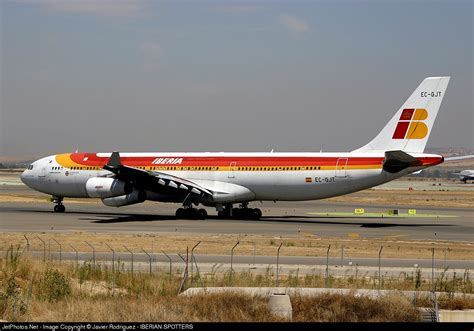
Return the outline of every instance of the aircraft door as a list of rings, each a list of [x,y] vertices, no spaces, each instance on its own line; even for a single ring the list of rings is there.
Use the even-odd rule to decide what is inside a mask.
[[[43,181],[46,179],[46,165],[41,165],[38,173],[38,180]]]
[[[229,167],[228,178],[235,178],[235,171],[237,162],[233,161],[234,162],[231,162]]]
[[[336,165],[335,176],[338,178],[343,178],[347,177],[347,168],[348,158],[339,158],[337,161]]]

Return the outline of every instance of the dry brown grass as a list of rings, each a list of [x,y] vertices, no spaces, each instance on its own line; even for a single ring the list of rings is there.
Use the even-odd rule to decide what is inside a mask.
[[[33,305],[30,318],[34,321],[99,321],[103,322],[114,321],[126,321],[199,322],[274,322],[283,320],[269,313],[267,306],[267,299],[263,297],[234,293],[199,295],[191,297],[156,297],[134,298],[127,297],[109,298],[76,298],[54,304],[48,303],[37,304]],[[395,322],[420,321],[419,313],[406,298],[398,296],[389,296],[378,299],[350,295],[325,294],[315,297],[292,297],[293,315],[293,322],[363,322],[390,321]]]
[[[398,322],[411,322],[420,321],[420,315],[417,309],[404,297],[397,295],[391,295],[375,299],[363,296],[359,297],[352,294],[346,295],[325,293],[314,297],[298,296],[292,298],[293,316],[293,321],[310,322],[381,322],[385,321]]]
[[[236,294],[232,295],[224,294],[214,294],[212,295],[205,295],[188,298],[174,296],[174,297],[153,296],[139,297],[109,297],[75,298],[54,303],[35,302],[32,306],[30,315],[26,320],[35,321],[98,321],[102,322],[117,321],[139,321],[150,322],[154,321],[171,322],[225,322],[254,321],[258,322],[269,321],[279,321],[279,319],[271,315],[266,307],[266,302],[265,298]]]
[[[470,309],[474,309],[474,299],[470,298],[465,295],[461,296],[455,296],[447,294],[442,294],[437,297],[437,300],[439,309],[458,310]],[[431,307],[432,303],[431,299],[429,295],[418,295],[416,299],[416,307]]]
[[[188,322],[223,321],[280,321],[267,311],[267,298],[236,293],[206,294],[189,297],[176,295],[180,279],[163,273],[152,274],[119,272],[102,267],[94,268],[88,263],[76,268],[68,264],[45,263],[21,257],[17,254],[11,254],[9,258],[0,260],[0,319],[11,321],[162,321]],[[375,299],[356,295],[324,294],[313,297],[292,296],[294,321],[417,321],[419,317],[415,309],[407,299],[395,293],[387,296]],[[273,276],[252,275],[247,273],[233,275],[235,282],[229,283],[229,275],[208,279],[204,285],[211,286],[239,285],[244,286],[273,286]],[[474,308],[474,299],[466,297],[440,296],[439,301],[440,308]],[[295,280],[290,277],[281,280],[282,286],[309,286],[300,279],[294,284]],[[417,306],[431,306],[427,297],[418,297]],[[43,281],[52,270],[57,276],[52,283]],[[51,295],[45,295],[45,289],[51,289]],[[312,281],[321,282],[321,277]]]

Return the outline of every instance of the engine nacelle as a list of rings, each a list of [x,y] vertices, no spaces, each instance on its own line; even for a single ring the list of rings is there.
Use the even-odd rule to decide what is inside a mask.
[[[89,179],[86,183],[86,191],[89,197],[96,198],[106,198],[130,194],[133,190],[130,184],[120,180],[112,178],[93,177]]]
[[[129,205],[144,202],[146,199],[146,193],[142,191],[134,190],[132,193],[125,195],[107,198],[102,199],[102,201],[105,205],[113,207],[117,207]]]

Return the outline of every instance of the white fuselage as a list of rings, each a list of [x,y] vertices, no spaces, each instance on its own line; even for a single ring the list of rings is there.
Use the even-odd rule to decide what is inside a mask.
[[[442,156],[427,154],[410,154],[416,158],[422,160],[423,166],[408,168],[396,173],[388,173],[382,168],[384,153],[121,153],[125,165],[146,171],[163,173],[188,180],[215,193],[215,203],[231,203],[258,200],[290,201],[303,200],[316,200],[346,194],[379,185],[419,170],[442,162]],[[58,197],[74,197],[85,198],[90,197],[86,189],[86,183],[90,178],[113,176],[110,171],[101,169],[111,154],[105,153],[91,154],[65,154],[49,156],[34,162],[21,176],[23,182],[35,190]],[[146,199],[157,201],[173,201],[168,197],[156,191],[146,191]]]

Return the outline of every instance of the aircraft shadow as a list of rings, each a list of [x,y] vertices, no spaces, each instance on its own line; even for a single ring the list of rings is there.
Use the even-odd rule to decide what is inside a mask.
[[[166,215],[154,215],[134,214],[130,214],[126,215],[122,214],[120,216],[108,219],[102,219],[98,220],[95,218],[80,218],[80,220],[89,220],[94,222],[92,223],[101,224],[120,223],[131,222],[142,222],[165,221],[171,221],[176,220],[174,216]]]
[[[340,225],[359,225],[363,228],[377,228],[400,227],[434,227],[443,226],[441,227],[457,226],[454,224],[447,224],[433,223],[429,224],[425,223],[413,223],[407,218],[399,218],[398,221],[405,221],[408,223],[401,223],[385,222],[383,218],[365,217],[357,217],[357,219],[361,219],[361,222],[354,221],[353,218],[345,216],[326,216],[322,217],[304,216],[273,216],[271,217],[262,217],[261,221],[267,222],[266,221],[282,223],[298,223],[317,224]],[[324,219],[340,219],[338,220],[350,219],[350,222],[332,221],[324,221]],[[365,222],[362,220],[372,220],[373,222]],[[295,218],[299,220],[289,220]],[[309,220],[301,220],[301,218],[307,219]]]
[[[269,217],[267,218],[263,217],[260,221],[250,220],[222,220],[214,216],[210,216],[205,220],[182,220],[185,221],[197,222],[216,221],[227,221],[232,222],[238,221],[255,222],[264,223],[269,222],[293,224],[299,224],[330,225],[346,225],[359,226],[363,228],[377,228],[400,227],[445,227],[456,226],[452,224],[431,224],[409,223],[403,223],[359,222],[355,221],[351,222],[335,221],[325,221],[316,218],[302,217],[296,216],[292,218],[287,216],[281,218],[279,217]],[[119,215],[121,216],[108,219],[102,219],[98,220],[93,218],[81,218],[84,220],[91,220],[95,223],[100,224],[104,224],[128,222],[141,222],[164,221],[173,221],[177,219],[173,216],[159,215],[128,214],[130,215]],[[336,217],[332,217],[334,220]]]
[[[340,221],[325,221],[321,219],[316,217],[311,217],[312,220],[300,220],[300,218],[310,218],[310,217],[299,217],[301,216],[294,217],[299,220],[289,220],[290,217],[285,216],[280,218],[280,217],[263,218],[260,220],[264,222],[291,223],[319,224],[330,225],[350,225],[359,226],[365,228],[373,228],[396,227],[445,227],[456,226],[453,224],[431,224],[409,223],[388,223],[381,221],[377,221],[373,218],[367,217],[364,219],[371,219],[375,222],[362,222],[352,221],[348,222]],[[324,219],[330,218],[333,219],[347,219],[347,217],[324,217]],[[357,217],[362,219],[362,217]]]
[[[14,210],[20,212],[39,213],[57,215],[59,216],[64,215],[79,215],[90,216],[88,217],[79,217],[78,220],[95,221],[92,223],[110,223],[129,222],[164,221],[170,221],[175,220],[175,217],[170,215],[155,215],[145,214],[113,213],[104,212],[82,211],[68,211],[64,214],[57,214],[52,211],[46,210],[31,210],[24,209],[20,210]]]
[[[352,220],[347,222],[339,220],[351,219],[347,217],[329,216],[318,217],[303,215],[287,215],[283,216],[274,216],[262,217],[259,221],[251,220],[238,220],[230,219],[221,221],[227,221],[231,222],[236,221],[257,222],[261,223],[268,222],[296,224],[335,225],[348,225],[359,226],[363,228],[377,228],[400,227],[446,227],[457,226],[454,224],[445,224],[407,223],[399,223],[379,221],[380,219],[369,217],[357,217],[361,222]],[[92,223],[101,224],[135,222],[176,221],[175,215],[161,215],[117,213],[78,211],[70,211],[65,214],[80,215],[85,215],[77,219],[84,221],[92,221]],[[20,212],[29,212],[49,214],[56,214],[51,211],[45,210],[28,210],[16,210]],[[208,216],[207,220],[188,220],[195,222],[217,221],[222,220],[214,216]],[[407,220],[404,218],[399,218],[400,221]],[[323,219],[331,219],[331,221],[326,221]],[[373,222],[367,222],[367,220],[373,220]]]

